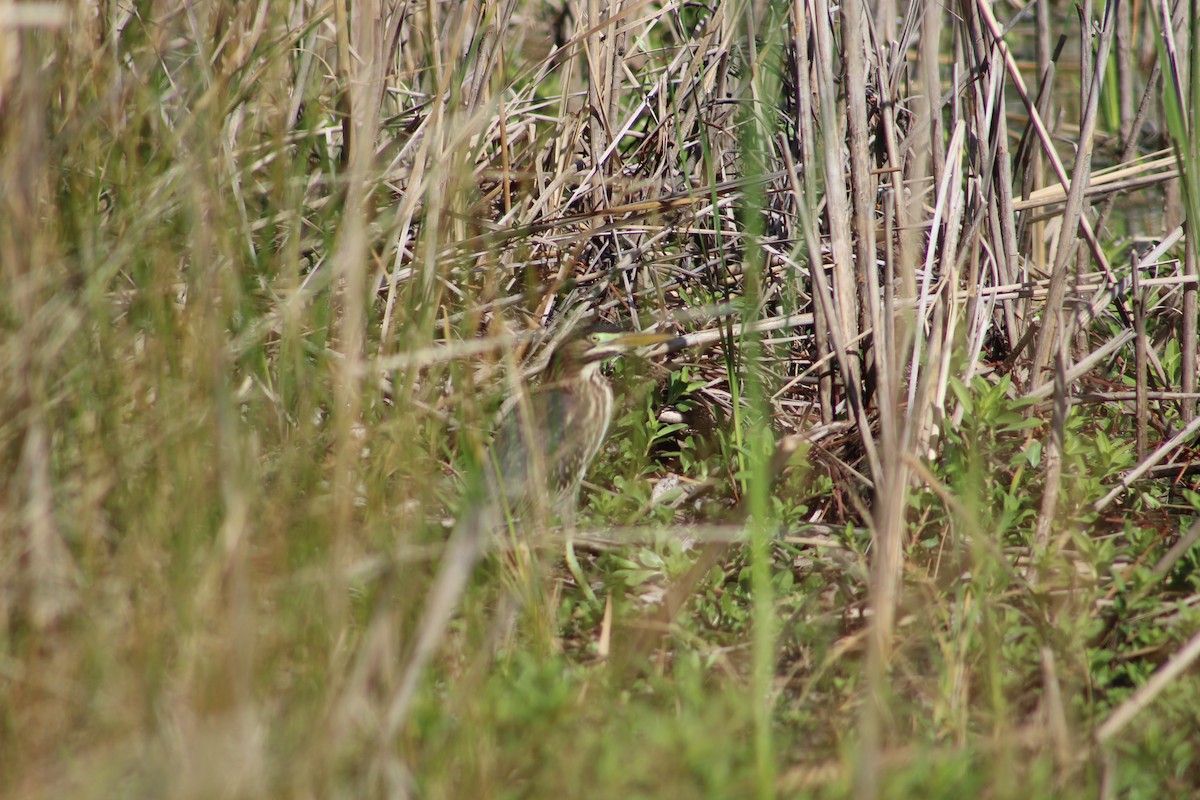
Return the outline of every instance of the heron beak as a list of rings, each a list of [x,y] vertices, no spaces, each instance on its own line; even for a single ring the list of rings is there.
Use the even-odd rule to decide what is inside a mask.
[[[623,349],[630,349],[664,343],[676,337],[670,334],[645,332],[619,333],[614,339],[613,343]]]
[[[603,360],[629,353],[639,348],[662,343],[670,340],[675,337],[668,334],[639,332],[621,332],[619,333],[603,334],[601,340],[592,351],[592,358]]]

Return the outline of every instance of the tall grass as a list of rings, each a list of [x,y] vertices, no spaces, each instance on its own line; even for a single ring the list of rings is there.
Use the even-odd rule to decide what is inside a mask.
[[[1200,788],[1194,671],[1197,643],[1196,331],[1197,75],[1195,4],[990,6],[733,2],[420,2],[0,3],[0,794],[15,797],[545,796],[1184,797]],[[479,501],[478,476],[497,408],[529,383],[573,323],[588,315],[678,334],[672,345],[611,367],[621,406],[586,485],[576,538],[596,600],[566,576],[556,520],[492,537],[410,705],[404,678],[450,530]],[[1049,40],[1060,29],[1078,43],[1055,55]]]

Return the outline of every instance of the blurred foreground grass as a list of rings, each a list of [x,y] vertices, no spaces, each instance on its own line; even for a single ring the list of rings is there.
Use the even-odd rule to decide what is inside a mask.
[[[870,496],[852,467],[863,455],[846,435],[800,449],[768,477],[764,458],[786,434],[815,425],[814,383],[790,382],[793,341],[723,339],[716,349],[616,367],[624,404],[586,490],[581,526],[592,533],[584,567],[602,590],[595,605],[563,576],[558,538],[499,544],[476,576],[411,719],[394,738],[379,734],[463,482],[529,347],[509,334],[566,316],[588,291],[609,316],[648,323],[688,307],[733,308],[745,315],[812,311],[803,292],[765,271],[725,181],[755,170],[738,166],[734,106],[753,107],[753,45],[738,21],[787,11],[755,3],[659,8],[625,31],[629,72],[610,44],[551,51],[549,42],[590,41],[584,4],[426,5],[337,3],[0,4],[0,795],[15,797],[699,797],[780,796],[849,797],[877,776],[882,797],[1186,797],[1200,785],[1200,690],[1193,673],[1173,682],[1110,743],[1094,744],[1095,728],[1198,629],[1196,550],[1154,569],[1200,506],[1192,479],[1139,483],[1118,512],[1091,507],[1135,461],[1132,421],[1119,404],[1074,407],[1066,423],[1064,496],[1053,549],[1032,548],[1043,483],[1040,455],[1047,420],[981,377],[952,387],[967,414],[945,422],[906,512],[904,590],[886,682],[881,757],[863,748]],[[634,202],[659,178],[707,177],[712,205],[695,233],[651,240],[637,256],[577,231],[587,169],[620,145],[634,189],[603,199]],[[660,644],[634,663],[623,662],[623,627],[637,623],[696,562],[708,527],[738,532],[748,505],[774,541],[720,552]],[[677,114],[657,130],[638,115],[628,141],[581,134],[589,113],[617,118],[648,96],[669,96]],[[671,472],[696,490],[676,509],[654,500],[653,481]],[[659,75],[691,75],[710,97],[654,90]],[[625,87],[613,109],[597,110],[592,90],[602,77]],[[637,529],[636,541],[610,544],[602,533]],[[1112,362],[1107,379],[1120,385],[1128,360]],[[628,266],[653,262],[627,286]],[[1178,375],[1178,346],[1163,367]]]

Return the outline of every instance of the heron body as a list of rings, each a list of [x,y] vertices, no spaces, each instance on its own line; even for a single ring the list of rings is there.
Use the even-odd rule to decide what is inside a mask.
[[[606,437],[613,410],[613,392],[600,367],[604,352],[585,349],[572,342],[563,346],[553,357],[541,384],[525,398],[520,398],[502,419],[489,452],[488,479],[490,499],[508,519],[522,519],[527,515],[551,511],[567,521],[572,520],[581,483]]]

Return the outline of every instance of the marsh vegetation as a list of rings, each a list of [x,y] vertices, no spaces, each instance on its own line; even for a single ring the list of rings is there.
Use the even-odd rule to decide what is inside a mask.
[[[15,797],[1186,797],[1200,788],[1200,572],[1196,451],[1197,257],[1188,226],[1200,216],[1200,10],[1196,2],[1014,3],[509,0],[502,2],[81,2],[0,4],[0,795]],[[607,367],[618,398],[609,436],[585,481],[573,533],[584,588],[564,566],[561,519],[522,520],[491,536],[409,704],[396,699],[451,528],[471,509],[498,408],[537,380],[554,345],[587,315],[673,339]]]

